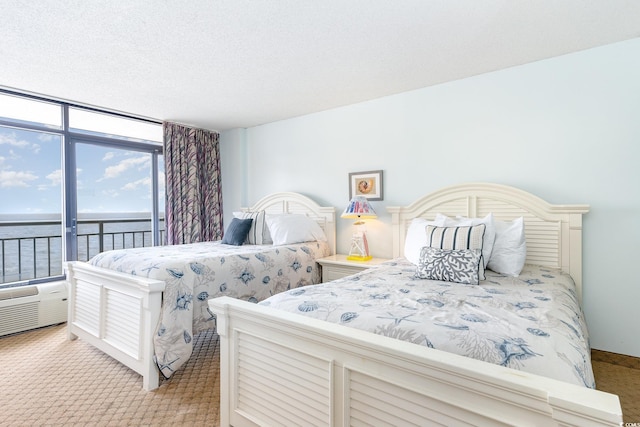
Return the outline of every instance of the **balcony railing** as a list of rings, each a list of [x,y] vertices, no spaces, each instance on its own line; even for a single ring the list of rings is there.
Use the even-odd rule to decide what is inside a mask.
[[[46,221],[24,221],[0,222],[0,283],[18,282],[62,275],[62,239],[60,221]],[[86,261],[104,250],[144,247],[152,246],[151,222],[149,219],[95,219],[79,220],[77,240],[79,260]],[[164,221],[160,219],[160,245],[165,243]]]

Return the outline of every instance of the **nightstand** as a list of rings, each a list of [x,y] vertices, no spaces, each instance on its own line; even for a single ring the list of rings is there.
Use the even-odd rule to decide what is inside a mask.
[[[381,263],[388,261],[388,259],[378,258],[373,258],[367,261],[357,261],[347,260],[347,255],[336,254],[328,257],[317,259],[316,262],[322,266],[322,281],[326,282],[338,279],[350,275],[354,274],[369,268],[375,267]]]

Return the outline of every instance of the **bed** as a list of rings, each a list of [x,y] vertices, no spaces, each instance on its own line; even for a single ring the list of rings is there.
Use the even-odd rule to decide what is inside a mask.
[[[216,328],[216,319],[206,303],[209,298],[224,295],[254,303],[288,289],[320,282],[321,275],[315,260],[335,252],[335,210],[331,207],[322,207],[304,195],[288,192],[269,195],[252,206],[234,214],[233,223],[252,225],[245,233],[250,244],[222,244],[223,241],[109,251],[97,255],[88,262],[70,262],[66,267],[70,293],[69,298],[68,333],[70,339],[81,338],[142,375],[144,390],[153,390],[159,386],[160,373],[167,379],[186,362],[191,354],[193,336],[201,331]],[[268,224],[277,227],[274,236],[263,236]],[[309,241],[305,234],[309,225],[313,239],[322,233],[322,239]]]
[[[341,280],[278,294],[255,306],[223,297],[208,301],[218,320],[217,331],[221,338],[221,425],[619,425],[623,420],[618,396],[594,390],[587,335],[580,306],[582,293],[582,215],[589,211],[586,205],[552,205],[520,189],[494,184],[474,183],[448,187],[430,194],[405,207],[388,207],[392,219],[394,259],[382,266]],[[417,218],[436,221],[439,213],[448,217],[485,218],[490,215],[497,221],[512,223],[521,220],[526,231],[526,265],[517,277],[487,271],[481,286],[454,284],[468,293],[447,299],[454,285],[437,281],[425,293],[404,302],[406,317],[390,311],[377,312],[368,317],[386,318],[386,327],[374,326],[375,333],[351,327],[379,300],[392,292],[412,294],[420,285],[411,280],[417,270],[404,255],[406,239]],[[509,283],[517,287],[518,296],[512,300],[505,323],[544,315],[536,311],[552,293],[560,304],[542,326],[534,322],[508,343],[483,328],[487,315],[475,310],[502,292],[507,294]],[[414,321],[413,313],[429,305],[444,305],[455,301],[463,308],[455,317],[433,318],[440,332],[406,332],[394,327]],[[470,338],[485,344],[481,352],[496,356],[492,363],[438,349],[469,343]],[[551,349],[537,345],[558,332],[574,338],[550,344]],[[364,290],[365,299],[354,303],[347,294]],[[495,301],[491,307],[497,311],[506,307]],[[545,363],[557,367],[546,370]]]

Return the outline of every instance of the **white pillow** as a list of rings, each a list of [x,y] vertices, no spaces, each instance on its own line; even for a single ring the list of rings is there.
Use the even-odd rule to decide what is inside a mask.
[[[444,226],[444,220],[440,221],[437,219],[434,221],[430,221],[423,218],[414,218],[408,227],[405,239],[404,254],[405,258],[415,265],[419,265],[421,252],[422,248],[428,245],[426,232],[426,228],[428,225],[437,226]]]
[[[281,245],[314,241],[326,241],[327,239],[324,232],[317,222],[306,216],[301,214],[284,214],[282,215],[268,215],[266,219],[267,225],[274,245]]]
[[[468,218],[459,216],[454,219],[441,214],[436,214],[436,221],[444,221],[444,225],[448,227],[453,226],[470,226],[482,224],[485,224],[485,234],[483,240],[482,258],[484,267],[487,268],[490,259],[496,237],[496,231],[494,223],[493,214],[491,212],[483,218]]]
[[[511,221],[495,221],[496,233],[496,238],[491,256],[487,268],[499,273],[511,276],[518,276],[523,268],[526,258],[526,244],[524,226],[524,219],[521,217]]]
[[[247,244],[255,245],[270,244],[271,242],[268,228],[265,221],[265,211],[259,211],[255,212],[233,212],[233,217],[240,219],[253,219],[253,221],[245,242]]]

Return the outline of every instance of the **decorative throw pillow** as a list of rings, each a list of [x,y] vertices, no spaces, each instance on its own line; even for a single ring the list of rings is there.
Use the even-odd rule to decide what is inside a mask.
[[[496,237],[495,221],[494,220],[493,213],[490,213],[483,218],[470,218],[459,216],[452,218],[439,214],[436,215],[436,221],[442,221],[444,226],[471,226],[481,224],[485,224],[486,229],[483,239],[483,246],[482,250],[483,260],[483,267],[487,268],[493,249]]]
[[[234,218],[245,219],[254,219],[246,238],[245,243],[253,245],[271,244],[271,240],[268,228],[265,221],[265,211],[259,211],[255,212],[233,212]]]
[[[510,276],[518,276],[523,268],[526,258],[526,245],[524,223],[523,216],[511,221],[495,221],[496,231],[496,238],[493,250],[487,267],[493,271]]]
[[[422,218],[414,218],[411,222],[407,230],[405,240],[404,253],[405,259],[418,266],[422,247],[427,246],[426,227],[427,225],[440,226],[444,226],[444,221],[432,221]]]
[[[477,249],[473,250],[468,249],[454,250],[442,249],[430,247],[424,247],[421,252],[420,262],[416,272],[416,277],[422,279],[438,280],[473,285],[478,285],[480,280],[481,250]]]
[[[227,229],[223,237],[222,242],[224,244],[239,246],[243,245],[251,227],[253,220],[252,218],[246,219],[233,218],[231,223]]]
[[[426,226],[427,246],[434,248],[452,250],[459,250],[463,249],[472,250],[480,250],[482,259],[483,241],[486,227],[485,223],[472,226],[442,227],[432,226]],[[484,267],[484,261],[480,266],[479,276],[480,280],[485,280]]]

